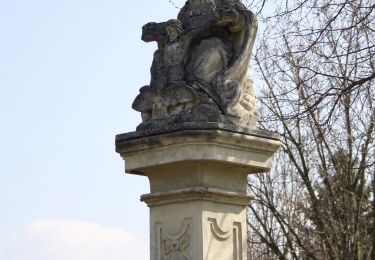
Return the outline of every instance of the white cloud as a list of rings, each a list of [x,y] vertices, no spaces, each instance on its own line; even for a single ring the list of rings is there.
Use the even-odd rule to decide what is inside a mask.
[[[63,219],[39,219],[26,226],[22,232],[13,236],[0,252],[0,259],[5,260],[134,260],[145,260],[149,259],[149,253],[148,246],[145,241],[139,241],[130,233],[124,230],[107,228],[99,224],[92,222],[85,222]]]

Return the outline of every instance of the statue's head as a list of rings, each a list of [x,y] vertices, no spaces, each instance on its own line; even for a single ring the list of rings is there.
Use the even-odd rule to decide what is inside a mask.
[[[188,12],[189,12],[191,16],[198,16],[204,14],[210,13],[211,12],[215,12],[216,8],[216,5],[215,0],[190,0],[188,1],[189,5]]]
[[[178,41],[182,33],[182,27],[181,22],[177,19],[172,19],[165,22],[158,23],[152,22],[148,23],[143,26],[142,29],[142,40],[146,42],[150,42],[155,41],[159,44],[159,47],[163,47],[166,43],[171,42],[173,42]]]
[[[164,43],[166,40],[167,34],[165,26],[165,23],[159,23],[152,22],[145,24],[142,28],[142,40],[146,42],[150,42],[155,41],[159,43]]]

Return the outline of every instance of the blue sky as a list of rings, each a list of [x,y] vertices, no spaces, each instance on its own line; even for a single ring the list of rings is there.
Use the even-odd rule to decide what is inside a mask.
[[[0,233],[0,259],[5,260],[89,260],[105,259],[148,259],[148,208],[139,201],[139,196],[149,190],[147,178],[125,175],[123,161],[114,150],[114,138],[117,133],[133,131],[141,119],[139,114],[131,110],[131,104],[141,86],[149,83],[149,70],[156,45],[152,43],[143,43],[140,39],[142,25],[150,21],[163,21],[176,17],[178,10],[167,0],[147,1],[107,0],[0,0]],[[181,6],[184,1],[176,0],[176,4]]]

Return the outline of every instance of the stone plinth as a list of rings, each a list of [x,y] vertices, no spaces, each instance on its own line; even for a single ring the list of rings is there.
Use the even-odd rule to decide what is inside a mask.
[[[141,199],[150,207],[150,222],[151,260],[183,259],[194,260],[245,260],[247,256],[247,244],[246,207],[252,197],[247,192],[247,174],[269,170],[272,157],[279,145],[278,136],[269,132],[245,129],[236,129],[215,124],[202,124],[199,129],[187,125],[173,128],[169,127],[168,131],[138,132],[117,135],[116,140],[116,151],[125,159],[125,169],[127,173],[148,176],[150,183],[150,193],[142,195]]]

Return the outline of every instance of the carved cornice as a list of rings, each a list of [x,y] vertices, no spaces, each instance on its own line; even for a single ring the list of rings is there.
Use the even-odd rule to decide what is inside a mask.
[[[145,202],[149,207],[182,202],[200,200],[217,202],[237,205],[246,206],[250,200],[254,199],[254,196],[238,192],[228,191],[212,187],[192,187],[188,188],[166,191],[168,192],[159,192],[155,193],[145,194],[141,196],[141,201]]]
[[[134,174],[146,175],[143,168],[184,161],[214,161],[249,167],[249,173],[269,171],[272,155],[278,148],[280,143],[277,139],[266,136],[260,136],[259,132],[249,133],[248,134],[231,132],[226,130],[210,129],[205,130],[201,129],[192,129],[190,130],[181,130],[173,132],[155,135],[140,137],[131,133],[117,136],[116,143],[116,151],[126,160],[126,172]]]
[[[120,145],[122,142],[131,140],[136,139],[141,139],[145,137],[156,136],[163,134],[169,134],[171,133],[189,130],[199,131],[212,130],[217,130],[244,135],[248,135],[258,137],[275,140],[277,141],[280,139],[280,135],[277,133],[259,129],[255,128],[251,128],[233,124],[228,124],[213,122],[182,122],[184,123],[159,125],[159,126],[154,128],[147,131],[138,131],[121,134],[116,136],[116,144]]]
[[[219,130],[182,130],[184,131],[175,132],[153,136],[144,137],[143,139],[117,140],[117,152],[124,152],[130,155],[139,152],[143,150],[156,149],[162,146],[162,147],[191,144],[206,144],[206,143],[229,147],[236,147],[237,149],[258,151],[260,150],[264,152],[273,153],[279,146],[279,141],[260,137],[252,135],[246,135]]]

